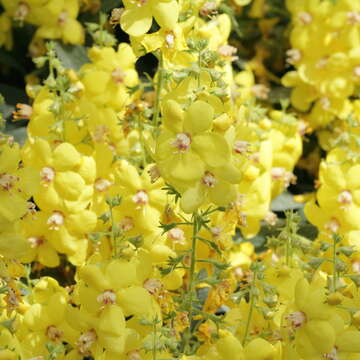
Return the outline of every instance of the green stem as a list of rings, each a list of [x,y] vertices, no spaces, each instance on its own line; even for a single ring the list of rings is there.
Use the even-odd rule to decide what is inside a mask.
[[[158,79],[156,91],[156,97],[155,101],[154,112],[153,121],[155,126],[157,126],[159,121],[160,103],[161,92],[164,84],[164,80],[163,61],[163,56],[161,52],[160,53],[159,58],[158,75]]]
[[[198,65],[199,69],[198,80],[197,78],[198,82],[198,88],[200,88],[201,82],[201,60],[202,52],[200,51],[198,55]]]
[[[112,207],[113,206],[109,205],[109,209],[111,225],[111,242],[113,246],[113,256],[116,257],[117,253],[117,249],[116,238],[114,232],[114,221]]]
[[[255,304],[255,299],[254,290],[256,286],[256,281],[257,273],[255,269],[253,273],[253,278],[252,283],[250,289],[250,302],[249,304],[250,308],[249,310],[246,324],[245,331],[242,343],[243,347],[246,344],[249,332],[251,322],[254,308]]]
[[[139,115],[136,116],[137,125],[140,137],[141,149],[141,165],[144,170],[146,166],[146,150],[144,138],[143,133],[143,129]]]
[[[336,262],[336,246],[337,242],[335,237],[333,240],[333,270],[332,287],[332,291],[334,292],[336,291],[337,279]]]
[[[289,266],[290,262],[290,241],[291,241],[289,236],[287,234],[286,245],[286,265]]]
[[[157,352],[156,344],[157,328],[156,329],[157,322],[157,318],[155,318],[153,324],[153,339],[152,356],[152,360],[156,360]]]
[[[193,215],[193,226],[192,243],[190,265],[189,275],[189,279],[187,291],[189,295],[188,314],[189,326],[185,335],[185,342],[184,347],[185,353],[188,353],[190,340],[192,333],[191,329],[191,325],[193,318],[193,297],[195,290],[194,282],[195,272],[196,259],[197,237],[198,230],[197,215],[196,211]]]

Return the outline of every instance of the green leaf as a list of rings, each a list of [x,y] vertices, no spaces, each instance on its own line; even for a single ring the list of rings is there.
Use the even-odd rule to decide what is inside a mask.
[[[315,226],[308,222],[302,222],[304,223],[300,223],[300,227],[298,231],[298,234],[310,240],[315,240],[317,237],[319,232],[316,226]]]
[[[88,58],[86,48],[80,45],[66,45],[60,42],[56,41],[55,44],[55,49],[56,53],[62,64],[64,68],[69,69],[73,69],[77,71],[80,69],[83,64],[91,62]]]
[[[272,201],[271,206],[271,210],[277,212],[288,210],[295,210],[303,208],[304,205],[300,203],[294,201],[293,196],[289,192],[285,191]]]
[[[27,136],[27,131],[25,126],[17,126],[17,125],[13,123],[7,122],[5,129],[5,134],[10,135],[14,137],[15,141],[22,145],[25,143]]]
[[[16,108],[12,105],[11,105],[4,103],[5,104],[0,104],[0,113],[3,117],[5,119],[9,119],[11,117],[12,113],[15,109]]]
[[[268,99],[272,104],[279,103],[284,100],[288,100],[290,97],[291,89],[281,86],[278,86],[271,88]]]

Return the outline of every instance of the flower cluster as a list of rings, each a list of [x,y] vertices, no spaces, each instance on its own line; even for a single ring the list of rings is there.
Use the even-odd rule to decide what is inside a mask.
[[[5,11],[1,15],[1,24],[3,40],[0,37],[0,45],[4,44],[8,48],[12,48],[12,36],[11,32],[12,22],[16,26],[22,26],[25,22],[34,25],[38,28],[35,33],[29,49],[33,55],[39,54],[43,45],[43,39],[62,39],[65,43],[76,44],[83,43],[85,34],[82,26],[77,19],[82,3],[80,0],[26,0],[2,0],[0,3],[3,7]]]
[[[358,4],[350,1],[314,1],[310,0],[302,2],[287,1],[287,5],[292,17],[292,27],[290,38],[292,48],[287,51],[287,60],[289,64],[294,65],[295,70],[287,73],[283,79],[285,85],[293,88],[291,96],[292,105],[301,111],[306,111],[312,108],[307,118],[312,127],[316,128],[325,126],[336,118],[344,119],[351,111],[351,104],[348,98],[355,94],[359,81],[360,59],[358,53],[358,35],[360,23],[360,9]]]
[[[108,18],[100,14],[100,24],[86,24],[94,43],[87,49],[87,57],[77,69],[61,60],[57,45],[46,38],[80,45],[84,37],[84,29],[76,19],[80,8],[96,11],[99,1],[0,0],[5,11],[0,15],[0,44],[10,48],[11,19],[36,25],[33,43],[41,39],[44,48],[33,61],[39,69],[25,79],[29,104],[18,104],[12,119],[26,121],[26,139],[20,144],[0,125],[0,359],[49,360],[166,360],[281,360],[360,359],[360,177],[359,134],[360,105],[356,97],[356,61],[359,14],[356,2],[345,0],[286,1],[291,18],[289,63],[295,67],[282,78],[284,85],[294,87],[289,100],[280,79],[267,70],[263,44],[257,44],[251,59],[241,57],[242,41],[248,42],[239,25],[244,20],[249,27],[258,22],[262,37],[268,38],[278,19],[266,18],[266,9],[280,12],[276,1],[254,0],[123,0],[121,8],[113,8]],[[304,194],[298,188],[302,170],[311,168],[305,162],[310,152],[320,166],[312,165],[316,185]],[[158,63],[152,75],[139,71],[139,64],[145,55]],[[114,29],[128,33],[128,42],[115,43]],[[294,200],[290,192],[300,193]]]

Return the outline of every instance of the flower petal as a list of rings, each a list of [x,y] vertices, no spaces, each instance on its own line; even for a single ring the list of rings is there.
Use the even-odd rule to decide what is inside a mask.
[[[184,130],[192,134],[198,134],[206,131],[211,129],[213,119],[214,115],[214,111],[213,107],[204,101],[199,100],[190,105],[187,111],[184,122]]]
[[[152,23],[152,17],[148,7],[146,6],[142,6],[140,7],[130,8],[125,10],[122,15],[120,21],[121,26],[122,30],[132,36],[140,36],[146,33],[150,30]]]
[[[152,7],[152,9],[154,17],[159,25],[163,28],[169,29],[173,29],[175,26],[177,22],[179,14],[179,8],[178,4],[176,0],[172,0],[174,1],[166,2],[160,1],[156,1],[156,5]]]
[[[180,205],[184,212],[189,213],[193,213],[203,202],[205,198],[205,192],[203,188],[202,188],[200,184],[196,185],[198,186],[189,189],[183,194],[180,203]]]
[[[221,135],[214,133],[204,134],[198,135],[193,138],[192,147],[200,156],[205,162],[205,163],[211,167],[215,167],[224,166],[229,162],[230,158],[230,149],[227,142]]]

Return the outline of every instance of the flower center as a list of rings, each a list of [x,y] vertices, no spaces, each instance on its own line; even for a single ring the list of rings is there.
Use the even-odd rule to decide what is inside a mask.
[[[142,358],[140,354],[139,350],[132,350],[127,353],[127,359],[130,360],[141,360]]]
[[[221,56],[231,58],[231,60],[236,60],[237,58],[238,57],[234,56],[237,52],[237,48],[234,47],[230,45],[225,44],[218,47],[218,52]]]
[[[40,173],[40,177],[44,185],[44,186],[48,186],[54,179],[56,174],[54,169],[50,167],[45,167],[41,169]]]
[[[263,219],[264,219],[265,222],[272,226],[275,226],[278,218],[277,219],[277,215],[274,212],[270,211],[268,211],[266,215],[265,215]]]
[[[14,14],[14,20],[18,21],[23,22],[29,13],[30,12],[30,8],[28,4],[24,2],[20,2]]]
[[[348,12],[347,15],[348,24],[353,25],[355,25],[359,23],[360,21],[360,13],[357,11],[350,11],[352,12]]]
[[[360,261],[356,261],[352,262],[352,271],[355,273],[360,273]]]
[[[115,27],[120,21],[121,16],[124,10],[123,8],[114,8],[111,13],[110,21],[109,21],[112,26]]]
[[[300,22],[304,24],[304,25],[309,24],[311,23],[313,19],[312,15],[306,12],[300,12],[298,15],[298,20],[299,18]]]
[[[293,65],[297,63],[301,60],[302,57],[301,52],[299,49],[290,49],[286,51],[287,58],[286,60],[288,63]]]
[[[86,356],[90,356],[91,354],[90,348],[94,343],[97,339],[97,335],[94,329],[92,329],[87,332],[81,335],[76,343],[78,350],[79,354]]]
[[[340,227],[340,223],[339,222],[336,218],[331,218],[324,226],[325,230],[329,231],[333,233],[337,233]]]
[[[175,44],[175,37],[174,33],[167,33],[165,36],[166,47],[171,48],[173,48]]]
[[[319,99],[320,104],[323,110],[329,110],[331,105],[330,99],[327,97],[323,97]]]
[[[360,78],[360,67],[359,65],[355,67],[354,66],[353,72],[354,76],[358,78]]]
[[[257,98],[265,100],[267,99],[270,91],[270,89],[266,86],[262,84],[254,84],[251,89],[253,93]]]
[[[37,237],[33,236],[35,237],[30,237],[26,240],[30,243],[30,247],[32,248],[36,248],[42,245],[45,241],[46,240],[42,237]]]
[[[109,128],[105,125],[98,125],[95,129],[93,133],[93,138],[95,142],[104,142],[109,133]]]
[[[60,25],[64,25],[66,22],[68,18],[68,12],[64,10],[64,11],[61,12],[58,18],[58,24]]]
[[[140,7],[146,4],[148,0],[134,0],[131,2],[135,3],[138,7]]]
[[[203,16],[208,16],[214,14],[216,14],[216,10],[218,5],[217,4],[215,1],[207,1],[202,7],[200,10],[200,14]]]
[[[116,295],[113,290],[107,290],[105,291],[97,297],[97,301],[102,304],[105,305],[112,305],[116,303]]]
[[[179,150],[179,152],[185,152],[190,148],[191,140],[190,136],[188,134],[184,133],[180,133],[178,134],[177,134],[175,139],[172,143],[173,146]]]
[[[95,189],[99,192],[103,192],[107,190],[112,184],[113,183],[106,179],[102,179],[100,178],[96,180],[94,184]]]
[[[346,190],[343,190],[338,196],[338,201],[339,203],[344,205],[348,205],[352,204],[352,195],[350,191]]]
[[[10,174],[4,173],[5,174],[0,174],[0,187],[7,191],[11,190],[14,186],[14,183],[20,179],[16,176]]]
[[[271,175],[273,180],[282,180],[285,174],[285,169],[281,167],[275,167],[271,169]]]
[[[318,61],[315,66],[316,66],[317,69],[324,69],[328,63],[328,57],[324,57]]]
[[[132,198],[133,202],[138,205],[141,206],[148,204],[149,200],[149,197],[146,191],[142,190],[139,190]]]
[[[187,242],[184,241],[186,240],[184,232],[182,229],[176,227],[168,231],[167,235],[168,239],[176,243],[183,245]]]
[[[150,294],[154,295],[154,294],[159,292],[163,287],[163,285],[160,280],[156,279],[148,279],[144,281],[143,286]]]
[[[243,154],[248,152],[250,147],[250,143],[245,141],[244,141],[239,140],[234,143],[234,148],[235,153],[239,154]]]
[[[49,224],[49,228],[50,230],[54,230],[56,231],[60,229],[60,227],[64,225],[64,220],[65,220],[64,216],[61,212],[57,211],[54,211],[52,215],[48,218],[47,223],[48,226]]]
[[[119,84],[124,82],[126,75],[122,70],[121,68],[115,68],[112,72],[112,78],[115,83]]]
[[[58,342],[61,338],[63,335],[63,331],[59,329],[55,326],[53,325],[51,325],[47,327],[46,332],[46,336],[51,340],[55,342]]]
[[[326,359],[337,360],[339,359],[337,352],[337,348],[335,346],[330,353],[325,354],[324,353],[322,357]]]
[[[211,227],[210,230],[213,237],[219,237],[222,231],[222,228],[218,226],[216,227]]]
[[[206,170],[205,174],[202,179],[202,184],[208,187],[214,187],[216,185],[217,181],[215,177],[211,172],[207,171]]]
[[[293,312],[289,314],[286,318],[291,324],[293,328],[298,328],[302,326],[306,321],[306,316],[304,312],[298,311],[297,312]]]
[[[125,232],[132,230],[134,227],[134,223],[132,218],[128,216],[125,216],[121,221],[119,225],[121,229]]]

